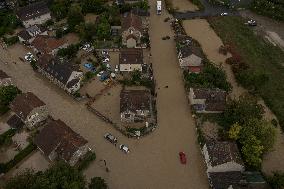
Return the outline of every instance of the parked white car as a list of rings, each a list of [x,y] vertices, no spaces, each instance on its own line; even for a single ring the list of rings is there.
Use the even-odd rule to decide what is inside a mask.
[[[115,65],[115,70],[113,71],[118,72],[119,70],[119,66],[117,65]]]
[[[119,147],[120,150],[127,154],[128,153],[130,152],[129,148],[127,146],[123,144],[122,143]]]
[[[25,60],[29,62],[34,61],[36,60],[34,56],[31,52],[28,52],[24,57]]]
[[[101,55],[108,55],[109,54],[108,51],[104,50],[103,49],[101,53],[103,54]]]
[[[225,13],[221,13],[221,16],[228,16],[228,13],[224,12]]]

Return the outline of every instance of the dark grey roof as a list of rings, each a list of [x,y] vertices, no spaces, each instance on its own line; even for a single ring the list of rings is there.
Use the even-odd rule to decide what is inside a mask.
[[[59,58],[54,58],[50,55],[45,55],[40,58],[39,59],[37,63],[39,67],[41,67],[43,70],[51,75],[65,85],[67,84],[67,82],[71,75],[73,71],[75,71],[72,66],[72,63],[68,62],[69,61],[62,60]]]
[[[46,14],[50,12],[48,8],[47,3],[43,1],[40,1],[26,6],[19,9],[16,13],[21,20],[24,21],[35,18],[36,17]]]
[[[239,188],[239,185],[240,187],[243,180],[243,178],[241,172],[237,171],[232,171],[234,172],[212,172],[208,173],[210,186],[213,188],[211,189],[227,189],[231,186],[234,188],[232,189]]]
[[[25,40],[26,41],[32,38],[32,36],[26,31],[28,30],[23,29],[25,30],[20,31],[18,34],[18,36]]]
[[[206,143],[206,145],[209,157],[211,164],[212,167],[219,165],[230,162],[234,162],[240,164],[240,165],[244,165],[236,143],[235,142],[227,141],[221,141],[211,140],[207,140]]]
[[[120,112],[131,111],[136,112],[136,110],[150,110],[151,102],[151,95],[149,91],[145,90],[123,90],[120,95]]]
[[[17,129],[21,129],[24,125],[24,124],[20,118],[16,115],[14,114],[15,115],[11,116],[7,122],[8,125],[12,128]]]
[[[119,59],[119,64],[143,64],[143,51],[140,49],[122,49],[120,50]]]
[[[225,109],[226,103],[227,92],[223,90],[219,89],[204,89],[200,88],[200,89],[195,88],[193,89],[194,95],[194,99],[205,99],[206,110],[209,111],[222,111]]]
[[[68,89],[71,88],[81,80],[78,78],[74,79],[72,79],[72,80],[68,82],[66,86]]]

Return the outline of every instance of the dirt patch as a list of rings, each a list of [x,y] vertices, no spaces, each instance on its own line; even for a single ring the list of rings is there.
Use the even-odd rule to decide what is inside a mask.
[[[86,23],[95,23],[96,19],[98,16],[94,14],[89,13],[85,15],[87,16],[84,17]]]
[[[92,105],[94,108],[107,117],[115,123],[119,123],[120,121],[120,93],[122,89],[122,87],[121,85],[118,85],[114,86],[107,91],[101,96],[97,99],[96,99]]]
[[[172,1],[174,8],[177,8],[179,12],[195,11],[199,10],[197,6],[192,3],[191,1],[187,0],[172,0]]]
[[[2,134],[9,130],[10,128],[10,126],[6,123],[4,123],[0,122],[0,134]]]
[[[212,139],[217,140],[218,138],[218,131],[219,127],[216,123],[212,123],[207,121],[203,123],[201,129],[206,139]]]
[[[68,44],[68,45],[72,44],[76,44],[80,42],[78,35],[74,33],[70,33],[63,37],[63,38]]]

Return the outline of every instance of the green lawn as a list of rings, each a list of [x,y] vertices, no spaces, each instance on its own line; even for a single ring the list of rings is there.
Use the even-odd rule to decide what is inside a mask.
[[[255,86],[257,93],[263,98],[266,103],[270,108],[277,116],[282,127],[284,127],[284,52],[279,48],[274,46],[269,43],[264,41],[262,38],[255,35],[252,29],[245,25],[244,24],[245,21],[239,17],[221,17],[209,19],[209,22],[219,36],[220,36],[224,43],[232,45],[239,54],[243,59],[250,67],[248,71],[250,73],[264,73],[268,77],[268,81],[267,81],[262,85]]]

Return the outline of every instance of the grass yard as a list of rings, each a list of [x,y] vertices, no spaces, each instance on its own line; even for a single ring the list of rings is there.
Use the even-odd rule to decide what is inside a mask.
[[[276,47],[265,41],[260,36],[256,36],[251,28],[244,24],[245,21],[239,17],[219,17],[217,18],[211,18],[208,20],[210,24],[226,45],[227,44],[233,46],[234,51],[238,53],[249,67],[246,71],[248,76],[261,73],[266,75],[267,79],[262,83],[256,82],[252,83],[258,94],[263,98],[265,102],[269,107],[275,114],[279,120],[281,126],[284,127],[284,58],[284,52],[278,47]],[[243,77],[243,81],[238,80],[242,84],[247,83]]]

